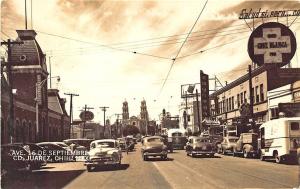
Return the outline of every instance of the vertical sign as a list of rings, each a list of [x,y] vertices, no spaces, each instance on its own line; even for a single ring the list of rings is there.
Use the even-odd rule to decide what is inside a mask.
[[[201,95],[201,105],[202,119],[210,116],[209,99],[209,78],[207,74],[204,74],[202,70],[200,72],[200,77]]]

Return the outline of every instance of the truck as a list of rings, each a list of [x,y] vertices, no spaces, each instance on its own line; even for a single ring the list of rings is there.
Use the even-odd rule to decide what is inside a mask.
[[[244,158],[256,157],[258,153],[258,134],[256,133],[241,133],[239,138],[236,144],[233,149],[233,156],[237,156],[238,154],[242,154]]]
[[[281,118],[268,121],[262,124],[259,128],[259,138],[258,142],[259,150],[259,155],[261,160],[270,159],[275,159],[276,163],[281,163],[285,161],[293,161],[300,162],[299,156],[300,150],[300,117],[295,117],[291,118]]]

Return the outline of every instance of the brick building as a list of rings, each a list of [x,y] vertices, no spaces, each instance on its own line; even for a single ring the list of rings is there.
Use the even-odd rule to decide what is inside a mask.
[[[28,142],[47,141],[52,140],[61,141],[61,139],[69,137],[69,122],[68,116],[64,108],[65,101],[58,96],[58,91],[47,90],[47,83],[48,73],[46,63],[46,56],[42,51],[38,43],[35,38],[36,34],[35,30],[17,30],[18,37],[15,41],[20,41],[24,43],[20,45],[12,45],[11,50],[11,73],[12,89],[17,92],[13,95],[14,103],[14,121],[13,128],[10,129],[8,125],[9,113],[9,88],[6,79],[6,67],[4,67],[1,80],[1,143],[16,142]],[[48,98],[52,99],[53,96],[57,96],[57,102],[60,109],[54,108],[50,105],[48,109]]]

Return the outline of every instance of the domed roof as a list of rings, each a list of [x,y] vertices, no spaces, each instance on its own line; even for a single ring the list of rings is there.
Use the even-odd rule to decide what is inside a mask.
[[[34,30],[17,30],[18,36],[19,37],[15,40],[17,41],[21,41],[25,43],[19,45],[17,44],[12,45],[11,51],[12,57],[11,56],[12,61],[12,65],[17,66],[27,66],[40,65],[42,69],[46,72],[47,72],[46,62],[46,58],[44,53],[42,51],[38,43],[35,39],[36,33]]]

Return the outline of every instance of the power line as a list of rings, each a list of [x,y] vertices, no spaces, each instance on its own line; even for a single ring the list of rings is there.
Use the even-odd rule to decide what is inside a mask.
[[[157,57],[155,58],[169,59],[166,57],[161,57],[149,54],[143,53],[139,53],[135,51],[128,50],[114,47],[102,44],[95,43],[91,42],[84,41],[72,38],[58,35],[54,34],[47,33],[45,32],[37,31],[37,32],[45,34],[52,36],[60,37],[61,38],[75,41],[83,43],[93,44],[101,46],[106,48],[111,49],[118,51],[129,52],[134,54],[138,54],[146,56]]]
[[[233,43],[238,41],[243,40],[249,37],[247,35],[246,37],[231,41],[230,42],[219,45],[209,48],[203,50],[190,54],[179,57],[176,59],[180,59],[188,57],[194,55],[202,53],[207,51],[210,50],[220,47]]]
[[[168,78],[175,62],[176,60],[176,59],[181,51],[181,50],[183,47],[188,37],[191,33],[199,19],[207,4],[208,0],[207,0],[204,5],[195,22],[189,32],[181,46],[178,51],[176,55],[173,59],[173,61],[170,67],[166,77],[160,90],[159,95],[163,89]]]
[[[145,43],[128,45],[124,46],[116,47],[119,48],[128,48],[132,46],[133,48],[130,49],[137,49],[151,47],[165,45],[169,45],[178,43],[182,43],[184,41],[177,41],[185,38],[178,38],[180,39],[176,39],[161,41],[156,41]],[[193,38],[197,38],[203,36],[212,35],[220,33],[226,32],[228,31],[223,31],[219,32],[206,34],[189,37],[187,37],[191,40],[187,40],[188,42],[195,41],[212,38],[216,37],[220,37],[225,36],[237,34],[249,32],[248,30],[246,31],[237,32],[227,33],[222,35],[218,35],[207,37],[196,39],[190,39]],[[92,49],[97,48],[97,46],[93,46],[84,48],[89,50]],[[73,52],[84,49],[82,48],[75,48]],[[154,43],[158,43],[160,44],[152,45],[146,45],[149,44],[156,44]],[[165,43],[171,41],[176,41],[171,43]],[[58,51],[67,51],[65,50],[55,50]],[[247,28],[241,28],[244,30]],[[239,30],[241,29],[236,29]],[[232,31],[234,30],[229,30]],[[142,46],[145,45],[147,46]],[[53,51],[52,49],[51,52]],[[50,51],[49,49],[48,51]]]

